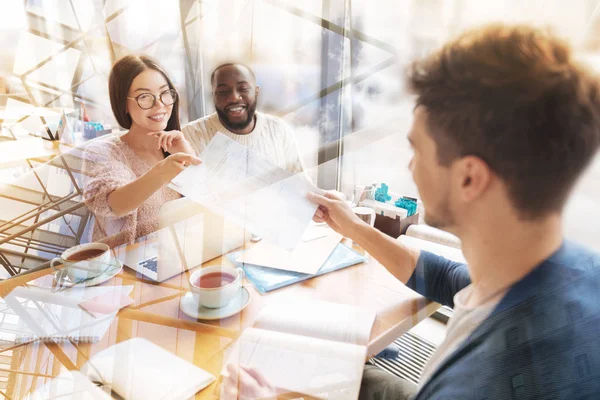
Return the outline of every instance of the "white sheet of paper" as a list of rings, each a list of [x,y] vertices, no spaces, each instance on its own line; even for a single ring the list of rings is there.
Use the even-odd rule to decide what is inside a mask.
[[[173,179],[169,187],[231,220],[245,229],[277,246],[291,251],[296,247],[318,207],[307,199],[308,192],[322,193],[323,191],[314,186],[304,174],[293,174],[272,164],[241,144],[218,132],[200,155],[203,164],[196,166],[190,166]]]
[[[302,240],[293,251],[288,251],[282,248],[277,247],[264,240],[254,245],[240,255],[236,261],[278,269],[291,271],[314,275],[316,274],[337,246],[343,237],[328,227],[316,226],[310,226],[303,235]]]

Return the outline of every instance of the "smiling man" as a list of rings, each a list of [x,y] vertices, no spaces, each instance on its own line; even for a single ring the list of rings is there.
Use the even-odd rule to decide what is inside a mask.
[[[295,174],[303,171],[293,132],[287,124],[279,118],[256,111],[257,102],[260,90],[256,83],[255,74],[247,65],[235,63],[222,64],[214,70],[211,76],[212,91],[216,112],[200,119],[191,122],[181,130],[198,153],[204,149],[217,132],[221,132],[230,138],[246,146],[272,163]]]

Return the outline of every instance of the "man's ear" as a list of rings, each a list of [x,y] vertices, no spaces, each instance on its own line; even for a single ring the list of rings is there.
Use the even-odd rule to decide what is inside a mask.
[[[258,96],[260,91],[260,87],[257,85],[255,88],[255,96]]]
[[[474,156],[467,156],[460,159],[457,166],[459,175],[461,182],[461,188],[460,193],[464,201],[469,202],[473,201],[486,191],[489,186],[492,179],[492,172],[488,165],[481,158]]]

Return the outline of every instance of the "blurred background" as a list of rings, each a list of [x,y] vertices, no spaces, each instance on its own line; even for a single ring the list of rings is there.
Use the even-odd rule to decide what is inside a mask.
[[[56,256],[64,249],[84,240],[93,219],[81,202],[80,149],[85,142],[120,130],[110,110],[107,82],[112,63],[128,53],[144,53],[153,57],[164,67],[174,81],[182,99],[182,124],[213,112],[209,78],[213,67],[228,61],[246,62],[255,70],[260,87],[259,110],[283,117],[295,130],[303,161],[313,179],[324,189],[336,188],[351,196],[354,185],[385,182],[397,194],[418,197],[407,167],[411,154],[406,138],[412,115],[413,101],[403,86],[403,71],[412,60],[425,55],[464,29],[493,21],[519,22],[551,27],[572,42],[582,60],[600,71],[600,0],[508,0],[491,2],[476,0],[3,0],[0,21],[0,263],[11,273]],[[600,161],[598,157],[578,186],[566,212],[567,236],[600,250]]]

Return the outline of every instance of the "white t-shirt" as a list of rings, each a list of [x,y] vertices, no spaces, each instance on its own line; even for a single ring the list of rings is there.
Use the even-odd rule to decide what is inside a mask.
[[[233,133],[224,127],[219,118],[217,112],[189,123],[183,127],[182,132],[199,155],[217,132],[221,132],[230,138],[246,146],[251,150],[259,154],[267,160],[281,168],[285,169],[294,174],[304,171],[299,155],[293,131],[284,121],[276,117],[258,112],[256,112],[256,124],[254,129],[251,133],[243,135]]]
[[[499,293],[478,307],[467,307],[466,304],[468,299],[472,292],[472,285],[469,285],[454,295],[454,314],[449,320],[446,333],[446,337],[442,343],[436,350],[426,365],[419,380],[419,386],[422,387],[442,363],[448,357],[455,351],[492,312],[499,302],[505,293]]]

